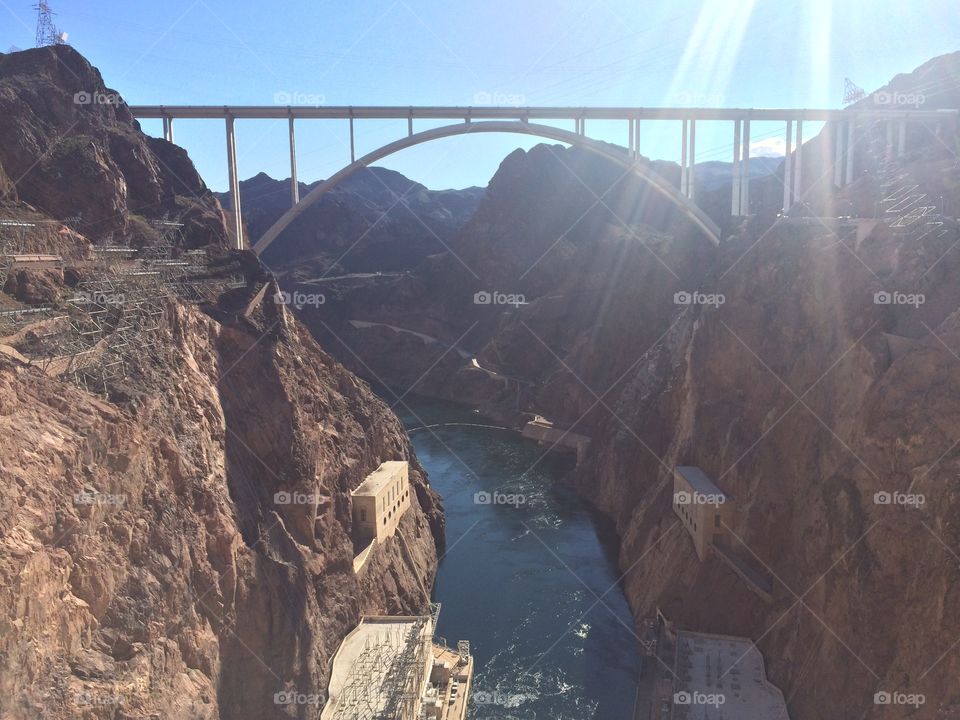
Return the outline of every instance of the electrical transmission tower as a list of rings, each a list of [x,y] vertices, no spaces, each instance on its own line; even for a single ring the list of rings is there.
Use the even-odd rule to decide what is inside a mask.
[[[53,18],[55,14],[50,7],[47,0],[38,0],[34,7],[37,11],[36,42],[36,47],[43,47],[52,45],[63,44],[66,39],[66,33],[61,32],[53,23]]]
[[[849,78],[844,78],[844,89],[843,104],[848,105],[864,98],[866,94],[864,90],[851,81]]]

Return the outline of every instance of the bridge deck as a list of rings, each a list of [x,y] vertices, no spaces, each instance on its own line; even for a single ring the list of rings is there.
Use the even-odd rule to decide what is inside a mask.
[[[960,115],[960,110],[920,110],[913,107],[828,109],[820,108],[711,108],[673,107],[551,107],[453,106],[291,106],[275,105],[259,106],[237,105],[134,105],[129,107],[136,118],[191,118],[210,119],[231,117],[239,119],[302,118],[409,119],[576,119],[620,120],[641,119],[677,120],[688,119],[729,121],[740,119],[759,121],[807,120],[814,121],[846,120],[852,118],[933,120]]]

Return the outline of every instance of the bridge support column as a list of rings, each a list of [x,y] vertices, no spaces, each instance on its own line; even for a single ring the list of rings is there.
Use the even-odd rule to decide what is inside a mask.
[[[845,184],[852,182],[854,178],[855,139],[856,124],[855,119],[851,118],[848,122],[847,127],[847,146],[846,161]]]
[[[628,121],[628,145],[629,155],[631,159],[635,159],[636,155],[635,140],[635,125],[637,121],[631,117]]]
[[[173,117],[165,116],[162,118],[163,122],[163,136],[165,140],[171,143],[175,142],[174,141],[173,130]]]
[[[741,169],[740,166],[741,142],[741,120],[737,118],[734,122],[733,162],[732,169],[732,183],[731,216],[740,216]]]
[[[639,144],[640,142],[640,119],[639,117],[635,119],[634,128],[634,137],[635,159],[639,160],[640,156]]]
[[[898,156],[903,158],[906,154],[907,126],[907,121],[904,119],[899,122]]]
[[[682,137],[681,160],[680,192],[684,197],[688,196],[688,180],[687,163],[688,141],[688,119],[682,119]]]
[[[350,153],[351,163],[355,162],[355,142],[354,123],[354,119],[351,112],[351,116],[349,119]]]
[[[296,205],[299,201],[299,192],[297,172],[294,119],[292,115],[288,118],[289,134],[290,166],[291,168],[291,193],[292,205]]]
[[[844,122],[837,121],[834,125],[833,129],[834,153],[834,179],[833,183],[835,187],[843,187],[844,182],[843,171],[843,160]]]
[[[691,200],[695,199],[695,189],[696,185],[695,168],[696,138],[696,132],[695,119],[690,119],[689,149],[688,166],[687,195]]]
[[[243,248],[243,236],[241,206],[237,165],[234,119],[233,115],[227,115],[226,122],[227,158],[230,189],[230,199],[234,228],[234,247],[239,250]]]
[[[789,211],[791,204],[793,195],[792,180],[792,148],[793,122],[791,118],[786,121],[785,146],[783,207],[781,211],[785,214]]]
[[[802,170],[803,148],[803,122],[801,118],[796,121],[796,147],[794,163],[793,196],[792,201],[794,204],[801,201],[802,195]]]
[[[743,124],[743,129],[741,174],[742,178],[740,215],[750,216],[750,171],[749,167],[750,159],[750,119],[744,119]]]

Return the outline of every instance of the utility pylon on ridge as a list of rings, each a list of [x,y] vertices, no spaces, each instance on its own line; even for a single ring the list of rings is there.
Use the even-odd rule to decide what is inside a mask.
[[[62,33],[53,23],[54,13],[46,0],[38,0],[34,7],[37,11],[36,42],[36,47],[43,47],[52,45],[63,44],[66,39],[66,33]]]
[[[848,78],[844,78],[844,89],[843,104],[848,105],[857,101],[865,97],[866,95],[865,91],[854,83]]]

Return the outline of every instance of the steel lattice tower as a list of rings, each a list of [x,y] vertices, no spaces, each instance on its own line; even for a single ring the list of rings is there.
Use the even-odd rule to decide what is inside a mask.
[[[37,11],[36,42],[36,47],[41,47],[63,43],[63,36],[53,22],[54,13],[46,0],[39,0],[34,6]]]

